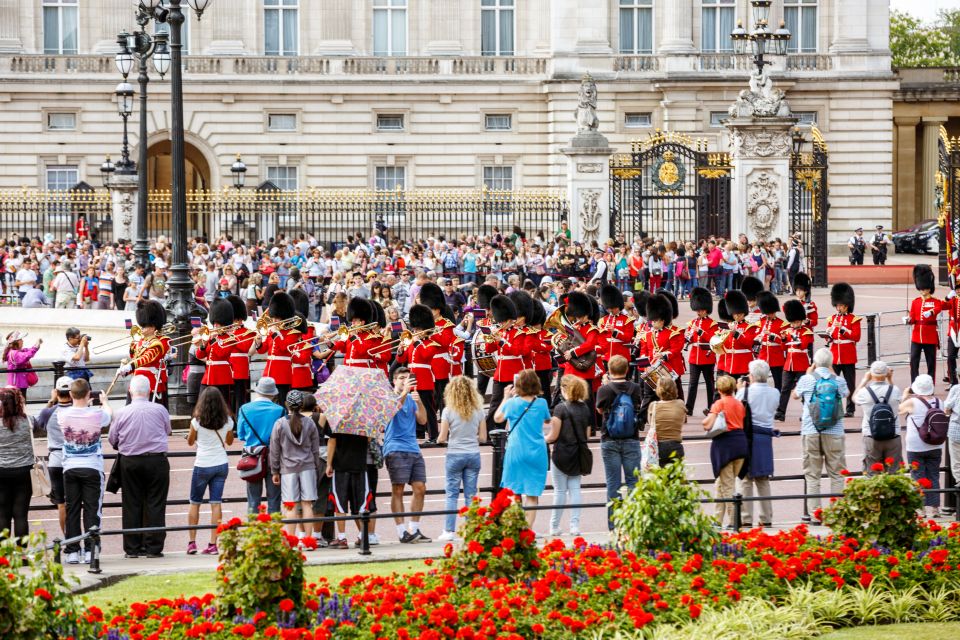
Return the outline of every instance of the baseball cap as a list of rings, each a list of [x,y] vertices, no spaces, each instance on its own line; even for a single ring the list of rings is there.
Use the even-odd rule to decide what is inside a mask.
[[[870,367],[871,374],[878,376],[883,377],[887,375],[889,371],[889,367],[885,362],[881,360],[877,360],[872,363]]]
[[[56,391],[69,391],[74,380],[67,376],[61,376],[56,380],[55,387]]]

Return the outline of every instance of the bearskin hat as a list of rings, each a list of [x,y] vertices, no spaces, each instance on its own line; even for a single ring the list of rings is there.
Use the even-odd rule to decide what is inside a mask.
[[[511,320],[516,320],[518,316],[518,311],[516,305],[510,297],[503,295],[497,295],[491,299],[491,313],[495,322],[502,323]]]
[[[794,291],[799,289],[810,293],[812,284],[810,277],[806,273],[798,272],[795,276],[793,282],[793,287]]]
[[[779,301],[775,295],[768,291],[761,291],[757,297],[757,304],[761,313],[766,314],[778,313],[781,309]]]
[[[653,295],[648,301],[647,306],[647,317],[650,322],[660,320],[667,326],[672,322],[673,316],[673,307],[669,298],[661,293]]]
[[[543,324],[547,318],[545,306],[540,301],[534,300],[533,303],[531,316],[526,318],[526,324],[532,326],[539,326]]]
[[[643,291],[637,292],[634,296],[634,305],[637,312],[640,316],[646,316],[647,308],[647,303],[650,297],[650,293],[644,289]]]
[[[296,311],[293,299],[286,292],[278,291],[271,298],[268,308],[268,313],[270,317],[276,320],[285,320],[291,318],[295,315]]]
[[[533,307],[535,302],[531,296],[524,291],[517,290],[508,294],[508,296],[514,304],[516,308],[518,318],[523,317],[527,323],[529,323],[529,319],[533,312]]]
[[[806,312],[804,304],[798,300],[794,299],[784,301],[783,310],[787,322],[801,321],[806,320]]]
[[[840,304],[845,304],[849,313],[854,312],[855,294],[853,289],[848,283],[842,282],[834,285],[831,289],[831,305],[835,307]]]
[[[590,297],[584,293],[577,291],[572,291],[567,295],[566,312],[567,316],[573,318],[589,318],[592,314],[592,306],[590,302]]]
[[[718,302],[717,309],[719,319],[725,322],[732,322],[733,318],[727,309],[726,300],[722,299]]]
[[[745,276],[741,284],[740,291],[743,293],[747,300],[751,302],[756,300],[759,293],[764,290],[764,285],[759,279],[753,276]]]
[[[624,298],[623,294],[617,286],[608,284],[602,287],[600,293],[600,301],[604,308],[608,310],[613,309],[623,309],[624,305]]]
[[[596,324],[599,322],[601,316],[600,311],[600,304],[598,299],[593,296],[589,296],[590,306],[590,314],[588,317],[591,323]]]
[[[306,334],[309,330],[309,323],[306,318],[306,316],[300,313],[296,313],[295,316],[300,320],[292,329],[302,334]]]
[[[735,314],[741,314],[746,315],[749,311],[749,305],[746,297],[742,291],[732,290],[726,293],[724,298],[726,310],[732,318]]]
[[[305,316],[308,315],[309,309],[309,299],[306,293],[301,289],[291,289],[288,293],[293,301],[297,313]]]
[[[161,303],[155,300],[148,300],[138,303],[136,313],[136,318],[137,324],[141,327],[152,327],[158,330],[161,329],[166,322],[167,315],[165,310]]]
[[[489,310],[492,298],[498,294],[497,288],[491,285],[483,284],[478,287],[476,295],[477,304],[481,309]]]
[[[433,329],[435,325],[433,314],[429,307],[419,304],[412,306],[409,312],[409,326],[416,331]]]
[[[216,299],[210,304],[209,315],[209,319],[210,323],[224,327],[231,325],[234,321],[234,316],[233,307],[227,299]]]
[[[232,305],[233,309],[234,322],[242,322],[246,320],[248,316],[247,312],[246,305],[240,297],[232,294],[225,299]]]
[[[657,293],[657,295],[662,295],[670,301],[672,309],[672,319],[676,319],[679,315],[679,304],[675,295],[671,292],[665,289],[660,289]]]
[[[421,288],[418,294],[419,303],[424,305],[431,309],[440,310],[446,305],[445,297],[440,287],[436,284],[432,282],[427,282]]]
[[[385,328],[387,325],[385,311],[380,303],[371,299],[369,302],[375,313],[371,321],[376,321],[380,328]]]
[[[694,312],[701,311],[706,311],[709,315],[713,310],[713,298],[711,293],[706,288],[700,287],[694,287],[690,294],[690,307]]]
[[[935,288],[935,278],[932,270],[930,266],[926,264],[918,264],[913,267],[913,277],[915,286],[918,291],[927,290],[932,292]]]
[[[349,300],[347,308],[347,321],[360,320],[363,324],[367,324],[373,321],[375,316],[375,310],[369,301],[363,298],[355,297]]]

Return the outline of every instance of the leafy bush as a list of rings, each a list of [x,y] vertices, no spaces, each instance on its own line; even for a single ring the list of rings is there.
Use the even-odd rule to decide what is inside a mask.
[[[301,605],[304,578],[303,567],[305,559],[298,548],[298,539],[284,532],[278,514],[269,515],[262,511],[257,514],[249,514],[246,526],[236,517],[219,527],[220,564],[217,569],[219,604],[231,612],[278,611],[281,601],[287,600],[297,607]],[[284,606],[287,613],[291,610],[288,606]]]
[[[922,488],[909,475],[907,470],[903,469],[890,473],[883,473],[884,465],[877,462],[880,472],[875,475],[849,479],[844,489],[843,496],[826,508],[822,514],[823,523],[834,531],[845,536],[866,540],[889,548],[908,547],[914,544],[920,532],[917,514],[923,507]],[[887,465],[892,464],[892,460],[888,458]]]
[[[621,548],[630,550],[636,553],[644,553],[651,550],[689,550],[708,554],[713,546],[720,541],[720,535],[715,526],[715,520],[704,513],[700,500],[709,496],[696,484],[687,480],[684,463],[680,460],[664,467],[656,467],[641,475],[632,491],[613,501],[613,541]]]

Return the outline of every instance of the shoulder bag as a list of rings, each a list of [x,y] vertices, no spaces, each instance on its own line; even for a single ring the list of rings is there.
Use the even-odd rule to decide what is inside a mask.
[[[268,465],[268,447],[262,440],[257,432],[253,427],[249,420],[247,420],[253,434],[259,443],[259,445],[245,445],[242,450],[240,458],[237,464],[237,469],[238,473],[242,479],[248,482],[258,482],[267,476]],[[246,419],[241,408],[240,413],[240,417]]]
[[[31,470],[32,497],[45,497],[50,495],[52,490],[47,461],[46,457],[35,456],[35,460]],[[30,429],[31,447],[35,451],[32,425],[28,423],[26,428]]]

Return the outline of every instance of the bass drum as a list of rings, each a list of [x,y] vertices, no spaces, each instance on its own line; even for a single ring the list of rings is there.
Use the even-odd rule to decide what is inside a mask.
[[[473,337],[471,344],[471,356],[474,362],[477,373],[489,377],[493,377],[497,363],[496,356],[488,351],[490,344],[486,339],[486,335],[482,331],[478,330]]]

